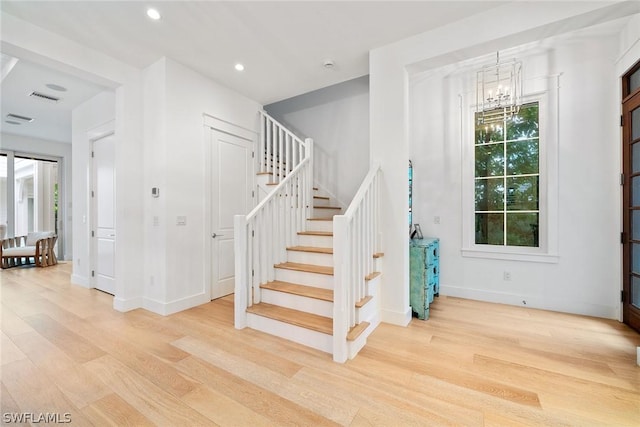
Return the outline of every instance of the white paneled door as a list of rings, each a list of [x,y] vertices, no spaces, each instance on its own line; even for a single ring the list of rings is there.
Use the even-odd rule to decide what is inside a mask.
[[[234,277],[235,262],[234,253],[234,215],[249,213],[252,207],[252,186],[253,180],[252,141],[212,129],[211,128],[212,160],[211,186],[212,192],[212,204],[211,208],[212,216],[211,233],[210,240],[212,245],[211,298],[215,299],[233,293],[235,284]]]
[[[95,261],[94,266],[95,288],[111,294],[115,294],[115,161],[115,137],[111,135],[94,141],[93,148],[93,196],[95,217],[94,222],[94,245]]]

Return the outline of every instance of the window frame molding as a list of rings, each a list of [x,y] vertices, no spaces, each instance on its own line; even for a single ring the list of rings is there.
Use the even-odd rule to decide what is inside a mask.
[[[539,110],[539,246],[535,248],[516,246],[475,244],[475,144],[474,139],[475,125],[475,105],[461,105],[462,184],[462,239],[461,252],[463,257],[548,263],[555,263],[559,262],[558,245],[558,169],[559,147],[559,101],[560,75],[552,75],[524,81],[529,90],[523,95],[522,103],[539,102]]]

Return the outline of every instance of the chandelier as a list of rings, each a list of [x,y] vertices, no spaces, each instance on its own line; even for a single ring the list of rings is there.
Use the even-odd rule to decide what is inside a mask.
[[[476,90],[476,116],[478,124],[490,124],[507,120],[517,113],[522,102],[522,62],[515,59],[501,62],[497,51],[495,64],[483,66],[481,70],[477,71]]]

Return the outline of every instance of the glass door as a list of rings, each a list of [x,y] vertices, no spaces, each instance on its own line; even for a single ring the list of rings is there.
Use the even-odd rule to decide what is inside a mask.
[[[623,318],[624,322],[640,332],[640,62],[623,77],[623,102],[622,106],[623,114],[622,118],[623,134],[623,166],[624,180],[623,203],[623,299]]]
[[[0,154],[0,234],[8,237],[25,236],[30,232],[45,231],[54,231],[58,237],[54,250],[59,257],[58,247],[62,245],[60,209],[60,185],[59,162],[56,158],[47,159],[40,156],[36,157],[26,154],[7,151]]]
[[[8,180],[8,160],[6,154],[0,154],[0,239],[3,239],[8,236],[7,232],[8,228],[8,184],[7,186]]]

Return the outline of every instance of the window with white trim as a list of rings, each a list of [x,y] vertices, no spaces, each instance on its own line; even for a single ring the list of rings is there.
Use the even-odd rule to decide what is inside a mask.
[[[474,159],[475,203],[474,213],[476,245],[507,246],[538,248],[540,244],[539,238],[540,226],[540,155],[539,102],[523,104],[515,115],[501,114],[499,110],[489,114],[475,113]]]

